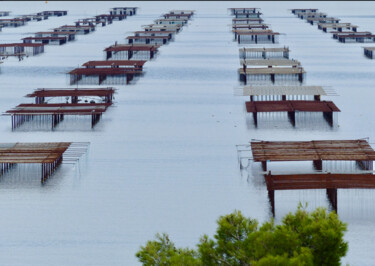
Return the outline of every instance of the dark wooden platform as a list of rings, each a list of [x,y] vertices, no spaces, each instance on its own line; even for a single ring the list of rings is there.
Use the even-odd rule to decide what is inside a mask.
[[[254,123],[257,127],[257,112],[288,112],[288,115],[293,126],[295,126],[295,111],[304,112],[322,112],[324,116],[328,122],[332,127],[333,123],[333,112],[340,112],[340,109],[331,101],[254,101],[246,102],[246,109],[248,113],[253,113]]]
[[[270,171],[265,177],[268,193],[273,215],[275,217],[275,199],[274,190],[288,190],[311,189],[326,189],[328,199],[333,209],[337,212],[337,189],[375,189],[375,175],[371,173],[347,173],[343,174],[331,173],[301,174],[272,175]]]

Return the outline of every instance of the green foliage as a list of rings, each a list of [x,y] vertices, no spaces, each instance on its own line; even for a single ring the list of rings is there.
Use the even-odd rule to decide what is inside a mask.
[[[200,261],[197,257],[197,252],[188,248],[184,249],[177,249],[173,243],[169,239],[168,235],[166,234],[161,235],[157,233],[155,241],[148,241],[145,247],[141,247],[141,250],[136,253],[137,258],[138,257],[140,262],[144,265],[184,265],[188,266],[193,265],[201,265]]]
[[[329,213],[323,208],[319,208],[310,213],[300,206],[294,214],[290,213],[284,217],[281,225],[275,225],[272,219],[259,227],[256,220],[244,217],[239,210],[228,215],[222,216],[217,221],[218,227],[213,239],[204,234],[197,246],[197,250],[176,248],[166,234],[161,235],[157,234],[155,241],[148,241],[145,247],[141,247],[136,255],[141,263],[145,265],[232,265],[236,266],[249,265],[263,266],[274,265],[284,266],[291,265],[339,265],[341,257],[346,254],[349,245],[342,239],[347,226],[339,220],[337,214],[333,212]]]

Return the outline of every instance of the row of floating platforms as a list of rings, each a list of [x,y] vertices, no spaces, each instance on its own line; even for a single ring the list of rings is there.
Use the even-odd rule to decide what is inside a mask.
[[[375,158],[375,152],[366,138],[353,140],[286,141],[275,141],[253,140],[248,144],[242,145],[237,145],[237,152],[240,168],[257,168],[255,163],[259,162],[262,168],[256,174],[263,176],[268,191],[271,213],[275,217],[275,190],[325,189],[329,203],[334,211],[338,211],[337,189],[375,188],[375,176],[373,172],[373,162]],[[288,120],[295,126],[297,113],[314,112],[322,112],[324,118],[332,127],[335,121],[334,115],[341,111],[332,101],[321,100],[322,96],[336,96],[335,90],[321,86],[313,86],[303,85],[304,79],[300,75],[303,71],[300,61],[290,59],[290,51],[288,47],[244,47],[239,49],[240,65],[239,74],[244,86],[235,90],[235,95],[250,97],[250,101],[245,102],[246,113],[252,113],[254,122],[257,127],[259,113],[269,113],[282,112],[287,113]],[[293,9],[292,12],[303,19],[311,19],[311,24],[320,23],[322,18],[327,19],[323,22],[338,23],[332,18],[328,18],[325,14],[317,13],[317,9]],[[300,170],[300,165],[294,169],[288,168],[282,172],[278,169],[278,163],[312,161],[314,170]],[[286,84],[284,78],[277,78],[277,74],[286,75],[292,75]],[[232,16],[240,9],[243,13],[250,12],[245,8],[232,10]],[[253,78],[257,75],[264,75],[260,78]],[[300,67],[300,73],[296,72]],[[265,74],[270,76],[265,78]]]
[[[12,131],[21,126],[26,122],[33,122],[38,125],[46,125],[53,130],[54,128],[68,116],[91,116],[91,127],[94,127],[108,107],[112,106],[114,97],[113,96],[116,90],[111,87],[106,88],[68,88],[52,89],[44,88],[38,89],[25,96],[30,98],[34,98],[35,103],[21,104],[8,111],[4,114],[11,116],[12,126]],[[12,169],[21,167],[22,165],[39,164],[40,180],[43,185],[51,175],[52,176],[59,166],[66,161],[75,163],[87,150],[89,143],[81,142],[57,142],[53,143],[10,143],[0,144],[0,176],[13,172]],[[111,58],[111,60],[101,61],[90,61],[84,64],[85,70],[99,70],[101,71],[109,69],[115,71],[119,69],[125,68],[129,71],[142,71],[145,61],[153,59],[159,46],[155,44],[122,44],[120,45],[116,44],[105,49],[105,55],[107,59]],[[161,24],[148,25],[144,32],[153,32],[166,31],[172,29],[176,33],[181,30],[182,25],[174,25],[170,19],[165,25],[163,21]],[[194,11],[176,10],[171,12],[165,17],[178,19],[188,14],[189,20]],[[125,8],[113,8],[110,15],[117,16],[125,16],[129,11],[132,16],[136,13],[136,8],[128,10]],[[65,102],[56,102],[58,99],[65,99]],[[98,99],[96,101],[92,100],[94,96]],[[50,100],[54,100],[53,104]]]
[[[292,9],[291,12],[300,18],[305,20],[312,25],[318,25],[318,29],[322,30],[323,32],[332,33],[334,39],[336,39],[340,42],[345,43],[368,43],[375,42],[375,35],[368,31],[358,32],[358,26],[352,24],[347,22],[340,22],[340,19],[331,17],[329,17],[324,13],[318,12],[318,9]]]
[[[154,24],[144,26],[144,31],[135,31],[133,36],[126,36],[127,43],[123,44],[116,43],[104,49],[105,57],[106,60],[100,61],[90,61],[83,64],[82,67],[74,69],[68,73],[70,76],[70,85],[78,84],[91,85],[123,85],[128,84],[136,78],[143,76],[144,70],[143,66],[146,62],[153,59],[156,55],[160,46],[165,45],[174,40],[175,35],[179,33],[192,17],[195,11],[191,10],[173,10],[168,13],[161,16],[164,18],[156,19]]]
[[[103,27],[116,21],[126,20],[127,16],[135,15],[137,8],[135,7],[129,7],[131,8],[124,7],[124,8],[114,11],[114,7],[110,9],[109,14],[102,14],[87,18],[77,20],[73,25],[64,25],[47,32],[37,32],[34,37],[27,37],[22,39],[24,43],[33,43],[52,44],[56,44],[61,45],[71,41],[75,40],[75,35],[83,35],[88,34],[96,30],[96,26],[100,25]]]
[[[12,131],[22,127],[28,130],[42,130],[48,129],[53,130],[62,122],[70,118],[74,121],[80,117],[91,117],[91,129],[100,121],[102,116],[113,103],[113,96],[116,90],[113,86],[106,88],[79,88],[71,89],[67,88],[55,89],[47,89],[49,88],[38,89],[25,96],[34,99],[34,103],[23,103],[18,105],[12,109],[8,110],[3,114],[11,117]],[[105,48],[105,55],[108,60],[98,61],[89,61],[83,64],[81,68],[77,68],[69,72],[71,79],[71,84],[96,84],[103,85],[111,83],[123,84],[123,82],[128,83],[137,75],[142,75],[144,64],[155,56],[159,45],[149,44],[117,44]],[[152,24],[150,30],[143,32],[159,32],[159,24],[156,24],[158,31],[153,31]],[[177,13],[178,16],[183,17],[187,10]],[[160,25],[166,29],[173,25]],[[188,12],[189,18],[193,15],[193,11]],[[180,31],[182,26],[175,27]]]
[[[29,37],[22,38],[23,43],[6,43],[0,44],[0,56],[4,59],[10,56],[16,56],[21,60],[25,57],[38,55],[45,52],[44,46],[50,44],[61,45],[76,39],[76,35],[81,35],[88,34],[95,31],[97,25],[105,26],[116,20],[119,21],[124,19],[128,16],[135,15],[137,8],[135,7],[130,7],[128,8],[123,8],[120,10],[116,10],[116,12],[121,12],[121,14],[116,14],[113,8],[110,9],[109,14],[96,15],[96,17],[80,19],[73,24],[75,25],[63,25],[50,31],[36,32],[34,37],[29,36]],[[60,15],[66,15],[68,11],[44,11],[42,14],[59,16]]]
[[[20,126],[27,121],[37,121],[38,124],[45,123],[50,124],[52,129],[60,122],[64,120],[64,116],[77,116],[85,115],[91,116],[92,124],[92,128],[98,122],[102,114],[113,102],[114,88],[62,89],[44,89],[36,89],[33,93],[27,95],[27,97],[35,98],[35,103],[31,104],[22,104],[13,109],[6,112],[6,114],[11,116],[12,124],[12,130]],[[89,142],[45,142],[43,143],[0,143],[0,176],[9,175],[13,177],[18,174],[16,170],[22,168],[27,170],[29,176],[31,173],[30,166],[34,166],[33,171],[39,166],[38,171],[42,185],[54,174],[61,164],[66,163],[75,163],[82,155],[86,153],[89,145]],[[115,16],[134,15],[136,12],[136,8],[112,8],[111,15]],[[16,53],[23,52],[24,47],[41,47],[37,43],[22,43],[20,44],[15,44],[17,48]],[[66,103],[47,103],[51,99],[57,98],[62,98],[66,99]],[[92,98],[96,96],[101,103],[95,103]],[[93,66],[90,63],[88,67]],[[5,48],[9,46],[4,45]]]
[[[44,11],[33,14],[17,16],[17,17],[11,19],[5,18],[7,19],[0,19],[0,29],[4,27],[17,27],[26,25],[28,21],[40,21],[48,19],[51,16],[63,16],[67,15],[67,11],[63,10],[58,10],[60,11]],[[1,12],[7,12],[2,16],[8,16],[10,12],[4,11]]]
[[[341,111],[332,101],[322,101],[320,97],[328,95],[322,86],[304,86],[306,73],[299,61],[294,59],[289,58],[290,51],[288,47],[262,48],[244,47],[239,49],[240,65],[242,66],[238,69],[239,79],[244,86],[237,95],[248,96],[251,100],[245,103],[246,113],[252,113],[254,124],[257,127],[263,114],[282,113],[286,113],[288,119],[294,128],[296,125],[296,114],[307,113],[321,113],[330,126],[335,126],[337,119],[336,113]],[[254,12],[260,14],[259,9],[255,8],[239,8],[237,9],[230,9],[232,15]],[[253,26],[252,22],[249,22],[248,26]],[[235,37],[239,33],[234,31]],[[335,93],[329,92],[330,96]],[[257,42],[252,42],[252,44],[257,44]],[[273,43],[272,38],[270,43]]]
[[[278,43],[278,36],[280,33],[272,31],[269,26],[263,23],[264,21],[261,17],[261,13],[259,8],[229,8],[230,14],[236,17],[232,19],[232,31],[234,34],[234,39],[240,44],[247,44],[270,43]]]

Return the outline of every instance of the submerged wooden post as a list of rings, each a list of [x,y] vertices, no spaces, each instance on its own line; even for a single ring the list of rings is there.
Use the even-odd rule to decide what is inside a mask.
[[[295,122],[295,111],[290,111],[292,112],[288,112],[288,117],[291,122],[291,123],[293,126],[294,127],[296,123]]]
[[[274,83],[275,83],[275,74],[270,74],[271,78],[271,82]]]
[[[262,162],[262,167],[263,171],[267,171],[267,161],[262,161],[261,164]]]
[[[275,191],[273,190],[268,190],[268,195],[271,206],[271,211],[274,218],[275,216]]]
[[[333,125],[333,112],[323,112],[323,115],[325,119],[332,128]]]
[[[257,127],[258,123],[257,118],[257,112],[253,112],[253,118],[255,126]]]
[[[322,160],[314,160],[313,163],[315,169],[319,171],[322,171],[323,167],[322,166]]]
[[[331,205],[333,210],[337,212],[337,189],[335,188],[327,188],[326,192],[327,194],[328,199]]]
[[[298,76],[299,82],[301,82],[302,84],[303,80],[303,73],[299,73]]]

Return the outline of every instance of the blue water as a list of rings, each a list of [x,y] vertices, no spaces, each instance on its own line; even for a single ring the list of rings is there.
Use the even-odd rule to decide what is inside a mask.
[[[110,7],[121,6],[140,6],[138,15],[102,28],[89,35],[78,35],[76,41],[62,46],[46,46],[44,54],[21,61],[9,58],[1,65],[0,84],[1,93],[0,104],[2,112],[30,99],[22,97],[39,87],[69,87],[66,72],[90,60],[104,60],[103,49],[117,41],[124,42],[125,37],[172,9],[195,9],[196,15],[176,38],[174,42],[160,48],[158,57],[145,65],[146,75],[133,85],[117,87],[116,106],[107,111],[94,130],[80,120],[72,122],[73,128],[62,124],[54,131],[25,131],[11,132],[9,117],[0,117],[0,142],[55,141],[90,141],[91,145],[86,157],[76,166],[63,165],[45,186],[41,186],[37,177],[28,177],[14,180],[0,179],[0,260],[2,265],[138,265],[134,253],[158,232],[168,232],[177,245],[193,247],[204,233],[211,235],[215,232],[217,218],[236,209],[262,222],[271,217],[265,184],[256,173],[261,167],[254,163],[251,171],[240,171],[235,146],[254,139],[277,140],[347,139],[369,137],[371,142],[375,142],[374,100],[375,62],[363,57],[363,44],[341,44],[313,26],[293,16],[287,9],[316,7],[323,12],[360,26],[360,30],[375,31],[374,2],[274,2],[256,2],[256,7],[260,7],[267,24],[280,33],[280,46],[289,46],[292,58],[299,60],[307,72],[306,85],[318,85],[331,86],[340,96],[325,98],[334,101],[341,110],[338,128],[331,129],[324,121],[292,128],[288,122],[266,121],[254,129],[251,117],[244,112],[245,97],[234,96],[233,89],[240,86],[236,71],[239,66],[238,49],[230,29],[231,19],[227,7],[254,6],[249,2],[41,2],[1,2],[0,9],[13,11],[12,15],[27,14],[44,10],[68,9],[68,16],[51,18],[40,22],[29,22],[27,26],[16,28],[4,28],[0,35],[0,42],[14,42],[37,31],[43,31],[87,17],[107,12]],[[338,211],[341,219],[349,224],[345,238],[349,243],[349,252],[342,262],[354,265],[372,265],[375,258],[373,240],[375,236],[375,190],[338,190]],[[319,206],[329,207],[324,190],[276,192],[276,221],[297,207],[299,201],[309,202],[309,210]]]

